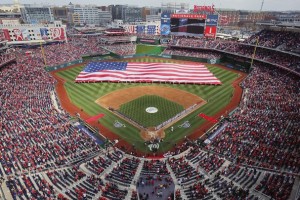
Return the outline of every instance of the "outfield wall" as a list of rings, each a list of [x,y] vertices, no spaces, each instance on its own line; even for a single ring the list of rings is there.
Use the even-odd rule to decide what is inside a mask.
[[[163,55],[149,54],[137,54],[133,55],[130,55],[122,56],[122,58],[135,58],[148,56],[151,57],[163,58],[167,58],[171,59],[173,57],[170,55]]]
[[[251,60],[246,58],[235,56],[229,54],[225,54],[222,58],[221,60],[226,66],[226,67],[234,69],[248,73],[251,65]]]
[[[64,63],[59,65],[51,66],[46,66],[45,69],[48,73],[49,72],[60,69],[65,68],[69,66],[86,62],[93,61],[99,61],[105,59],[109,56],[113,57],[114,58],[123,58],[123,57],[113,53],[108,53],[110,54],[98,54],[84,55],[80,56],[83,58],[69,62]]]
[[[69,62],[54,66],[46,66],[45,69],[48,73],[49,72],[60,69],[73,65],[78,64],[83,62],[83,60],[81,59],[77,60],[76,60]]]
[[[135,58],[148,56],[150,57],[165,58],[183,60],[198,62],[213,64],[218,64],[220,63],[220,59],[211,59],[194,57],[190,57],[175,55],[170,55],[164,54],[160,55],[150,54],[141,54],[129,55],[121,56],[117,54],[113,53],[109,53],[111,54],[99,55],[94,54],[92,55],[83,55],[81,59],[76,60],[58,65],[54,66],[46,66],[45,69],[48,72],[54,71],[56,70],[65,68],[69,66],[86,62],[93,61],[99,61],[107,58],[107,56],[111,56],[111,57],[116,59],[129,58]]]
[[[213,64],[218,64],[220,63],[220,59],[213,59],[203,58],[195,57],[191,57],[176,55],[172,55],[171,58],[173,59],[184,60],[198,62]]]
[[[159,45],[160,44],[160,40],[159,39],[155,39],[141,38],[137,38],[137,43],[144,44]]]
[[[83,61],[85,62],[88,61],[95,61],[100,60],[106,57],[112,55],[109,53],[105,54],[91,54],[83,55],[81,56]]]

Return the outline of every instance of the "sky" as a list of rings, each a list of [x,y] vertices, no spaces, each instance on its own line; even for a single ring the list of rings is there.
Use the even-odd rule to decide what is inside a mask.
[[[103,6],[114,4],[119,4],[124,5],[124,4],[140,6],[159,6],[163,3],[170,3],[168,2],[177,3],[188,3],[191,9],[195,5],[210,5],[214,4],[216,8],[227,8],[239,10],[248,10],[259,11],[263,0],[196,0],[144,0],[146,1],[140,0],[53,0],[49,1],[41,0],[18,0],[22,4],[45,4],[45,2],[49,2],[48,5],[67,5],[70,1],[74,4],[93,4]],[[296,10],[300,11],[300,0],[264,0],[263,11],[281,11]],[[1,4],[8,4],[13,2],[13,0],[1,0]]]

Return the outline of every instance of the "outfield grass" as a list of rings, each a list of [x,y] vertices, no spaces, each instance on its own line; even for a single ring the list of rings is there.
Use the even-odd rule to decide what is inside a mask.
[[[128,117],[132,119],[136,122],[144,127],[148,128],[149,127],[154,127],[164,122],[173,117],[177,114],[184,110],[183,106],[179,104],[166,99],[159,96],[153,95],[145,95],[136,99],[121,105],[119,109],[120,112],[124,114]],[[154,107],[158,109],[159,110],[155,113],[150,113],[146,112],[146,108],[148,108],[149,107]]]
[[[150,84],[145,83],[75,83],[74,81],[76,77],[83,68],[83,66],[68,69],[57,73],[61,78],[66,79],[65,87],[69,97],[76,106],[82,109],[87,113],[92,116],[102,113],[106,115],[98,121],[120,137],[120,139],[125,140],[130,144],[134,144],[137,149],[144,152],[150,151],[145,147],[143,139],[140,137],[139,130],[130,124],[95,103],[98,98],[115,90],[138,86],[145,86]],[[207,115],[211,116],[215,114],[229,103],[234,91],[231,84],[237,77],[237,74],[227,70],[209,65],[207,65],[208,68],[215,76],[221,80],[222,85],[218,86],[183,84],[163,84],[163,86],[180,89],[197,95],[208,102],[203,106],[173,125],[174,130],[171,134],[169,129],[166,130],[166,136],[164,140],[160,145],[159,152],[164,152],[171,148],[176,143],[181,140],[184,136],[189,135],[205,121],[205,120],[196,116],[201,112],[205,113]],[[150,58],[144,57],[142,58],[133,58],[127,61],[130,62],[172,62],[169,60],[158,58]],[[115,119],[127,126],[124,128],[117,128],[113,126]],[[185,121],[189,121],[191,125],[188,129],[178,127]],[[153,86],[158,86],[161,84],[151,84]]]
[[[165,47],[154,45],[147,45],[140,44],[136,45],[136,54],[145,54],[160,55],[163,51],[165,48]]]

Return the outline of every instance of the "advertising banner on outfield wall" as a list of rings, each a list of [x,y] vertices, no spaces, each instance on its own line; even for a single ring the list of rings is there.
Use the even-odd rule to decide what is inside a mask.
[[[47,40],[48,38],[48,28],[40,28],[40,35],[43,40]]]
[[[64,30],[63,28],[50,28],[51,35],[53,40],[63,40],[65,39],[65,35]]]
[[[145,26],[143,25],[137,25],[136,29],[136,33],[139,34],[145,34]]]
[[[9,41],[11,41],[10,34],[9,35],[9,30],[7,29],[3,29],[4,38]]]
[[[147,34],[152,35],[158,34],[157,33],[156,29],[157,31],[157,26],[155,25],[148,25],[147,28]]]
[[[170,13],[162,13],[161,16],[161,31],[160,29],[161,35],[169,35],[170,33]]]
[[[200,12],[205,12],[214,13],[215,11],[215,7],[213,3],[212,6],[208,6],[204,5],[202,6],[194,5],[194,11],[195,13]]]
[[[202,19],[206,19],[206,15],[204,14],[171,14],[171,18],[178,18],[182,19],[180,18],[195,19],[200,19],[198,20]]]
[[[216,36],[217,30],[217,26],[206,26],[205,28],[205,32],[204,33],[205,37],[210,38],[215,38]]]
[[[21,31],[23,36],[23,40],[25,41],[29,41],[31,38],[30,37],[30,33],[29,33],[27,28],[25,28],[21,29]]]
[[[16,41],[23,41],[23,37],[22,32],[20,29],[16,28],[14,29],[13,30],[14,36]]]
[[[207,15],[206,24],[206,25],[211,26],[217,26],[218,24],[218,15]]]

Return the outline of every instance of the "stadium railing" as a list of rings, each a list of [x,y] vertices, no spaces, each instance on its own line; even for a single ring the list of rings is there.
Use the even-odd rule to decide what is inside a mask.
[[[84,120],[77,116],[74,116],[73,119],[74,120],[78,122],[88,129],[92,132],[94,136],[105,142],[106,140],[107,142],[107,138],[103,135],[102,135],[100,131],[90,125],[84,121]]]
[[[78,64],[83,62],[83,61],[81,58],[80,60],[76,60],[69,62],[54,66],[46,66],[45,69],[48,73],[49,72],[60,69],[65,68],[72,65]]]
[[[16,62],[16,57],[13,58],[8,60],[2,63],[0,63],[0,68],[10,63],[15,62]]]

